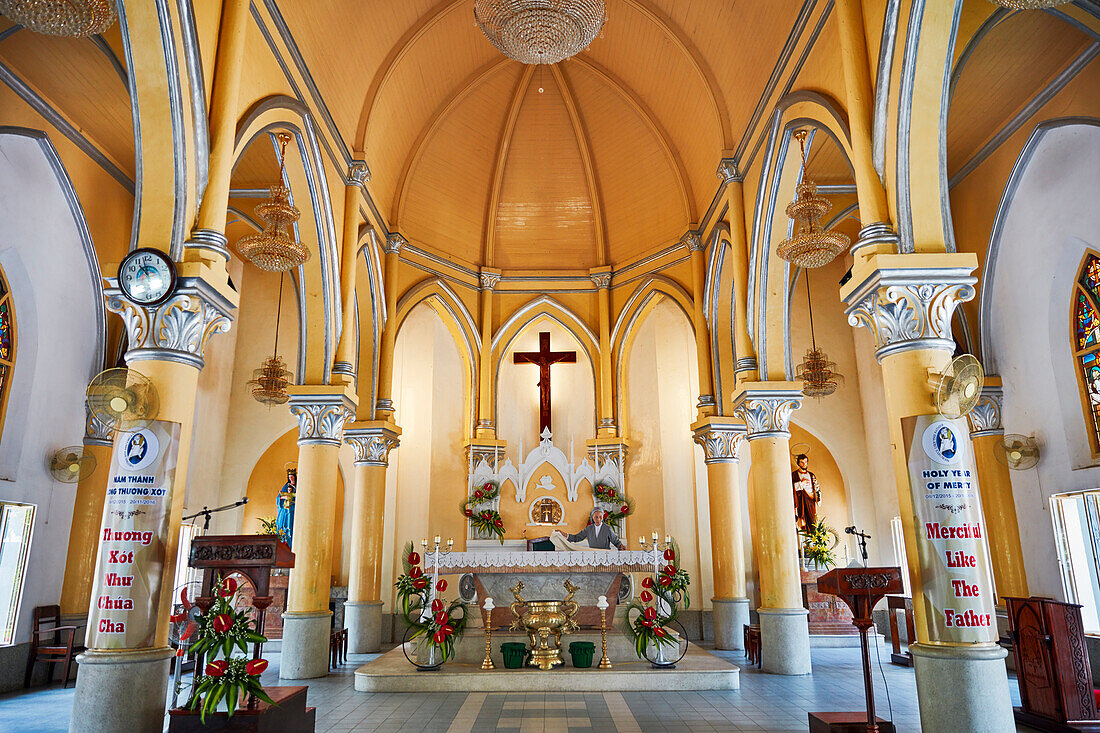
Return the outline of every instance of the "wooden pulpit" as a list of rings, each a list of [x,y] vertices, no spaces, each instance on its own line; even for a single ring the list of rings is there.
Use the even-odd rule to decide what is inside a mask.
[[[866,706],[866,714],[846,712],[809,713],[809,728],[811,733],[855,733],[863,731],[886,733],[894,733],[893,723],[876,717],[874,703],[874,695],[869,656],[869,630],[873,626],[872,609],[887,594],[900,593],[903,588],[900,567],[852,567],[835,569],[818,578],[817,587],[819,592],[837,596],[849,606],[854,617],[853,622],[860,634]]]
[[[1006,597],[1009,631],[1012,642],[1022,706],[1014,709],[1016,720],[1030,727],[1048,731],[1100,731],[1100,719],[1094,694],[1080,605],[1036,597],[1026,598]]]

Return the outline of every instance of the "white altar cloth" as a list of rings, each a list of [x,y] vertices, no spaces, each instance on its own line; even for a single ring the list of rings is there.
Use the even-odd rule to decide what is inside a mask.
[[[591,550],[564,552],[560,551],[512,551],[506,549],[498,551],[453,552],[439,556],[439,574],[464,573],[517,573],[540,572],[653,572],[653,552],[623,550]],[[425,569],[435,569],[435,553],[427,552],[425,559]]]

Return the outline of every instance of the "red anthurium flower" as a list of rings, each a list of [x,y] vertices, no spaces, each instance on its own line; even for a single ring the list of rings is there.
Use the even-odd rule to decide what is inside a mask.
[[[672,576],[676,574],[677,570],[674,565],[669,564],[663,568],[663,572],[667,575]]]
[[[487,482],[482,486],[482,490],[488,492],[492,492],[494,488],[493,484],[489,482]]]
[[[643,590],[640,595],[640,599],[645,603],[652,602],[653,596],[651,592],[647,590]]]
[[[445,635],[449,636],[453,634],[455,630],[453,626],[449,624],[445,624],[441,629]]]
[[[264,659],[255,659],[249,661],[246,665],[246,672],[252,676],[257,676],[264,672],[268,666],[268,661]]]
[[[644,617],[649,620],[655,619],[657,614],[656,609],[652,607],[648,607],[644,609]]]
[[[659,579],[660,585],[664,586],[668,586],[672,584],[673,578],[669,576],[663,576]]]
[[[657,637],[662,638],[666,636],[666,631],[663,627],[659,626],[654,626],[654,633]]]
[[[237,581],[233,578],[226,578],[223,582],[223,588],[220,594],[224,597],[228,597],[235,593],[238,587]]]
[[[227,670],[228,664],[224,659],[208,663],[205,670],[206,675],[216,677],[220,677],[224,675]]]
[[[473,513],[472,509],[468,507],[464,509],[464,515],[467,517],[472,517]]]
[[[422,576],[422,571],[419,566],[415,566],[411,568],[409,575],[413,578],[418,578]]]
[[[446,638],[446,636],[442,629],[436,631],[433,635],[433,641],[437,644],[443,644]]]
[[[482,498],[483,495],[481,490],[475,490],[474,494],[475,498]]]
[[[436,614],[443,610],[444,604],[442,600],[437,598],[432,601],[431,606],[432,613]]]
[[[419,553],[414,551],[408,555],[408,560],[409,564],[414,566],[419,564],[421,559]]]
[[[436,585],[436,590],[439,592],[445,592],[447,587],[447,581],[444,579],[439,579]]]
[[[647,619],[642,618],[640,622],[642,625],[648,628],[652,628],[653,626],[653,621],[648,619]]]
[[[443,626],[449,621],[449,617],[446,611],[445,610],[438,612],[435,616],[435,621],[438,625]]]
[[[496,519],[494,524],[498,527],[503,527],[503,523],[501,519]]]
[[[418,578],[413,581],[413,585],[415,589],[422,589],[426,587],[428,582],[425,578]]]
[[[675,560],[675,552],[671,548],[664,550],[664,556],[665,560],[671,563]]]
[[[624,515],[630,514],[629,513],[629,506],[624,504],[620,508],[620,513]]]
[[[220,614],[213,619],[212,625],[215,631],[219,633],[226,633],[233,627],[233,620],[231,616],[227,614]]]
[[[642,579],[642,588],[654,588],[654,583],[653,578],[648,576]]]

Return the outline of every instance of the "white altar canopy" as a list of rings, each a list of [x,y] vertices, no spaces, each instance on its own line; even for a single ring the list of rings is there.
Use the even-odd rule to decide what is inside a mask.
[[[652,572],[654,568],[654,553],[645,551],[591,550],[565,552],[557,551],[501,550],[441,553],[438,560],[439,574],[476,573],[507,573],[632,572]],[[434,553],[428,552],[425,557],[425,569],[436,569]]]

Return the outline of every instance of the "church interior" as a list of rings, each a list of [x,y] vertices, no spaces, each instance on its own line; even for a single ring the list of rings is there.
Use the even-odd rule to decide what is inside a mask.
[[[1100,9],[1093,0],[0,0],[0,731],[693,730],[1100,731]]]

